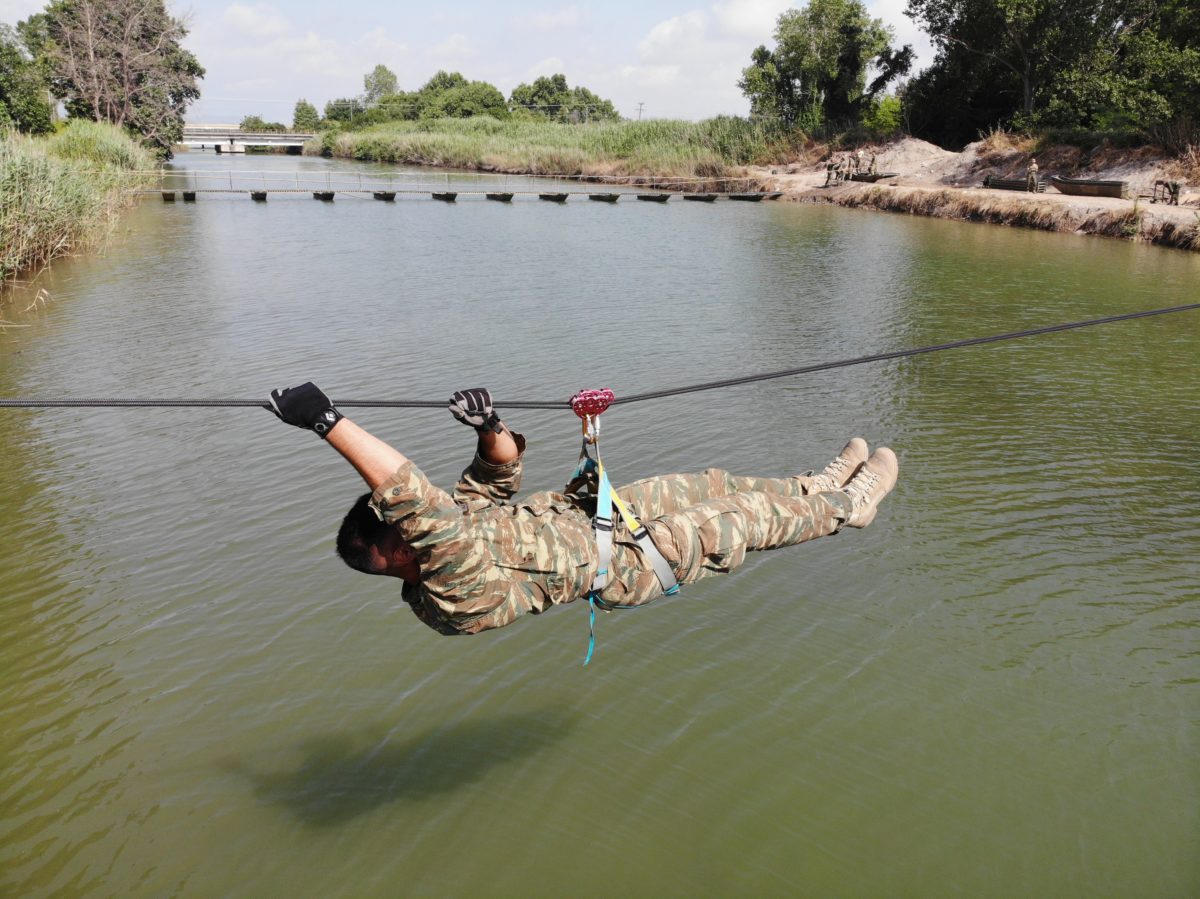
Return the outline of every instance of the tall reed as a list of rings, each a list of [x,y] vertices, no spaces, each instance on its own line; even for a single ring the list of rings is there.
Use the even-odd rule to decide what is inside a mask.
[[[789,159],[804,136],[773,124],[732,117],[720,117],[700,122],[657,120],[570,124],[521,120],[500,121],[487,117],[389,122],[357,131],[331,132],[309,143],[304,152],[356,159],[544,175],[718,178],[727,174],[730,166],[773,163]]]
[[[90,122],[73,122],[60,132],[47,138],[31,138],[11,132],[0,133],[0,287],[10,282],[23,272],[43,266],[53,259],[84,249],[106,236],[115,218],[116,211],[129,200],[128,188],[137,186],[138,173],[152,168],[152,157],[117,127]]]

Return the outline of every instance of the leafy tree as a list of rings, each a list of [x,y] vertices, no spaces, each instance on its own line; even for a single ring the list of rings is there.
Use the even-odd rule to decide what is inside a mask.
[[[491,84],[483,81],[469,81],[460,73],[439,71],[413,95],[400,95],[391,101],[394,109],[404,112],[405,116],[425,118],[452,117],[463,118],[482,115],[488,115],[498,118],[507,118],[509,114],[503,94]]]
[[[885,139],[891,137],[900,132],[902,124],[902,106],[900,98],[894,95],[887,95],[872,103],[868,109],[863,112],[862,123],[874,136]]]
[[[803,118],[810,124],[814,119],[846,124],[857,120],[891,81],[907,72],[912,64],[912,47],[891,48],[892,30],[879,19],[870,19],[861,0],[811,0],[805,8],[787,10],[777,19],[774,51],[760,45],[751,55],[751,65],[743,71],[739,86],[750,100],[753,114],[780,119],[795,124]],[[873,66],[880,74],[867,86],[867,72]]]
[[[398,80],[396,75],[384,65],[378,64],[371,72],[364,76],[364,99],[367,104],[372,104],[377,102],[384,96],[397,93],[398,89]]]
[[[1130,0],[1118,30],[1113,57],[1117,77],[1113,98],[1115,107],[1101,111],[1100,118],[1108,118],[1120,111],[1139,126],[1150,128],[1169,145],[1177,141],[1179,145],[1168,147],[1180,152],[1188,144],[1200,145],[1200,7],[1192,0]],[[1162,126],[1174,126],[1172,135],[1162,134]]]
[[[504,96],[497,88],[488,83],[480,81],[472,81],[438,92],[426,99],[421,112],[422,116],[428,118],[444,117],[463,118],[486,115],[496,118],[507,118],[509,113]]]
[[[366,107],[361,98],[341,98],[328,101],[324,108],[324,118],[329,121],[334,122],[351,123],[366,111]]]
[[[621,117],[611,101],[600,97],[585,87],[577,86],[573,89],[569,107],[569,116],[580,117],[585,121],[619,121]]]
[[[511,106],[525,109],[544,117],[561,121],[572,121],[619,120],[620,117],[611,101],[602,98],[582,86],[571,89],[564,74],[538,77],[532,84],[523,83],[514,88],[510,96]]]
[[[1038,108],[1039,94],[1062,73],[1080,64],[1101,45],[1112,30],[1116,6],[1108,0],[909,0],[906,15],[925,27],[939,52],[939,60],[965,55],[977,63],[986,62],[988,70],[1003,72],[1005,81],[1019,84],[1021,111],[1028,117]]]
[[[316,107],[305,99],[299,99],[295,106],[293,116],[293,129],[302,132],[308,132],[315,131],[320,123],[320,115]]]
[[[419,93],[429,95],[466,85],[468,81],[460,72],[448,73],[443,70],[439,70],[419,89]]]
[[[50,99],[48,78],[42,65],[32,57],[20,36],[9,25],[0,25],[0,126],[8,125],[28,133],[46,133],[53,130],[52,107]]]
[[[939,51],[933,65],[913,81],[908,100],[915,133],[952,145],[972,140],[983,129],[994,126],[1059,127],[1132,131],[1200,117],[1200,12],[1193,0],[966,0],[909,0],[907,14],[926,27]]]
[[[268,122],[257,115],[249,115],[244,117],[239,126],[241,131],[258,133],[269,132],[285,132],[288,130],[286,125],[282,123],[272,122]]]
[[[419,92],[397,92],[383,96],[372,113],[378,115],[381,121],[402,120],[414,120],[420,117],[422,106],[422,99]]]
[[[163,0],[52,0],[45,13],[46,37],[45,53],[55,94],[64,100],[70,116],[111,122],[141,135],[144,144],[169,158],[172,146],[182,138],[183,119],[187,106],[201,95],[196,81],[205,74],[196,57],[180,45],[187,32],[182,23],[168,14]]]
[[[791,120],[797,107],[793,80],[784,74],[774,53],[761,45],[751,53],[752,65],[744,70],[738,86],[751,101],[751,116],[772,119]]]

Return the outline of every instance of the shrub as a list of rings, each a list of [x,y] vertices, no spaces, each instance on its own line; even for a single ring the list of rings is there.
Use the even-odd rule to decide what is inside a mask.
[[[36,139],[12,134],[0,135],[0,283],[11,281],[21,271],[44,264],[57,257],[70,254],[104,236],[115,217],[116,210],[130,198],[126,188],[138,184],[138,173],[150,169],[152,156],[115,126],[78,120],[51,137]]]

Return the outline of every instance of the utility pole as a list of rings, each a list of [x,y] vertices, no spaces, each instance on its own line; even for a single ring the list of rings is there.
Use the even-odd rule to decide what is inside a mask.
[[[642,112],[644,105],[644,101],[639,101],[637,105],[638,107],[638,121],[640,121],[642,117]]]

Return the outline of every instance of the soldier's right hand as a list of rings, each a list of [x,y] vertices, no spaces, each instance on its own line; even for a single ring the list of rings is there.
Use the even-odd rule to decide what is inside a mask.
[[[499,417],[494,410],[490,392],[485,388],[473,388],[455,392],[449,400],[448,408],[456,420],[479,431],[491,430],[499,432],[501,428]]]

